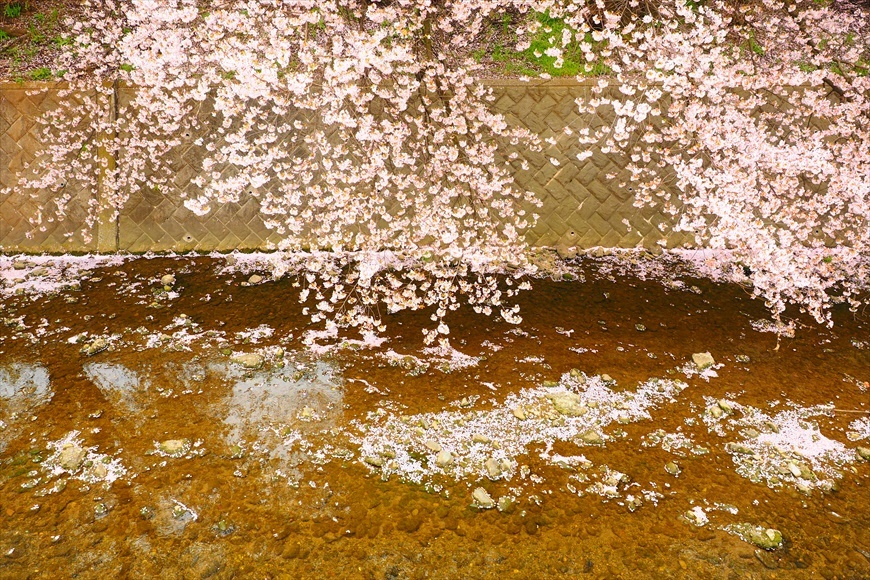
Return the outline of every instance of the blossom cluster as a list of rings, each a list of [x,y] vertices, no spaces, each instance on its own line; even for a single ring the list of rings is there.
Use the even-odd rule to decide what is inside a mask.
[[[302,299],[314,299],[313,319],[370,329],[383,326],[382,312],[432,307],[435,330],[427,331],[429,341],[450,332],[443,320],[462,295],[473,308],[518,322],[516,308],[505,305],[520,285],[511,274],[500,281],[495,274],[530,270],[523,233],[535,224],[533,193],[516,188],[511,164],[527,149],[540,150],[540,138],[491,111],[492,93],[476,79],[479,67],[469,56],[477,40],[498,15],[545,13],[566,23],[545,53],[560,67],[568,47],[580,47],[588,73],[605,71],[589,99],[578,99],[579,113],[611,112],[615,122],[578,129],[581,162],[595,152],[628,154],[631,178],[612,187],[632,187],[638,204],[657,204],[678,217],[678,226],[711,248],[728,248],[777,316],[792,302],[828,322],[832,288],[854,305],[867,286],[870,239],[870,17],[858,6],[814,0],[764,0],[760,2],[661,0],[485,0],[339,0],[332,3],[298,0],[87,0],[89,20],[72,24],[74,38],[64,59],[71,98],[46,118],[51,145],[37,171],[23,179],[20,187],[55,190],[62,211],[69,183],[114,194],[91,205],[90,222],[107,207],[116,213],[128,198],[150,188],[178,197],[197,215],[253,195],[267,224],[282,235],[286,260],[304,268]],[[193,191],[174,190],[168,154],[180,146],[197,146],[203,155]],[[517,50],[525,50],[549,19],[517,18]],[[136,87],[131,102],[115,103],[118,86]]]
[[[789,304],[797,304],[821,322],[831,323],[830,306],[835,295],[857,307],[860,295],[870,287],[870,122],[870,18],[867,9],[852,3],[795,0],[746,3],[719,1],[691,2],[662,0],[653,4],[630,2],[617,8],[598,1],[578,10],[565,10],[566,20],[598,43],[584,46],[589,61],[605,59],[614,74],[598,83],[592,100],[577,102],[581,112],[600,114],[608,108],[616,121],[600,128],[581,132],[582,158],[596,150],[627,154],[631,176],[617,186],[632,187],[638,204],[656,204],[677,217],[679,230],[691,232],[707,247],[729,250],[774,314],[779,317]]]

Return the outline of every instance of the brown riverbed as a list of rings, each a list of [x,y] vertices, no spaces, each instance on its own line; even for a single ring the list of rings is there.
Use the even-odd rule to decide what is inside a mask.
[[[289,279],[244,286],[249,274],[220,274],[213,258],[137,259],[93,271],[80,287],[39,296],[11,296],[4,298],[0,339],[0,578],[119,577],[208,578],[658,578],[870,578],[870,464],[855,453],[858,446],[870,446],[860,423],[870,410],[870,314],[835,306],[832,330],[800,318],[793,338],[756,330],[751,323],[769,317],[741,286],[686,279],[683,290],[627,277],[587,277],[586,283],[537,280],[519,299],[524,322],[518,327],[464,310],[449,315],[451,347],[469,358],[423,350],[422,332],[430,313],[403,313],[388,317],[387,341],[374,349],[348,343],[316,356],[303,341],[308,326]],[[585,409],[593,386],[633,403],[653,377],[679,387],[647,408],[648,419],[619,402],[591,442],[569,431],[573,421],[587,420],[599,407],[580,418],[549,408],[552,393],[574,393]],[[804,457],[789,449],[752,447],[768,435],[774,439],[790,416],[794,432],[831,453]],[[733,532],[737,523],[782,533],[779,546],[765,551]],[[418,444],[435,440],[456,451],[450,469],[434,465],[435,451]],[[522,452],[504,456],[515,442],[482,432],[506,427],[524,435]],[[703,351],[713,355],[715,376],[699,376],[691,357]],[[507,457],[495,478],[474,462],[478,456]],[[241,353],[260,353],[263,366],[249,370],[230,360]],[[479,487],[499,506],[484,510],[471,499]],[[546,424],[572,436],[536,436],[536,426]],[[81,352],[102,336],[108,348],[90,356]],[[171,271],[177,277],[167,292],[158,279]],[[463,443],[459,425],[482,431]],[[772,457],[782,465],[751,469]],[[519,396],[526,396],[525,411],[515,411]]]

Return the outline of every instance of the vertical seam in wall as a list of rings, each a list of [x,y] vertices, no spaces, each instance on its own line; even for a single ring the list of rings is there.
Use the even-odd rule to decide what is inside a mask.
[[[118,93],[118,79],[113,80],[112,103],[112,124],[114,131],[114,137],[117,142],[118,134],[117,123],[119,114]],[[114,217],[115,233],[115,252],[119,252],[120,248],[120,206],[116,204]],[[114,159],[114,163],[116,170],[119,166],[119,160],[117,152],[113,151],[112,155]]]

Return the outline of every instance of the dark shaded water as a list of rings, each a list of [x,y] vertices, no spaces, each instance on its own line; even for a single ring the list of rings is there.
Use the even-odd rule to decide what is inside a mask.
[[[211,258],[138,260],[96,271],[77,289],[34,300],[24,296],[5,299],[0,341],[0,578],[208,577],[325,578],[793,577],[870,578],[870,464],[855,453],[870,444],[870,339],[867,316],[838,309],[832,331],[809,325],[788,339],[752,329],[767,313],[739,287],[687,280],[700,294],[633,279],[537,283],[520,298],[524,323],[519,328],[465,311],[451,315],[451,346],[473,359],[423,349],[421,333],[429,313],[404,313],[389,318],[388,341],[373,349],[349,343],[317,357],[303,343],[307,325],[288,280],[242,287],[247,275],[219,275]],[[781,532],[780,546],[764,551],[738,535],[738,523]],[[690,355],[711,352],[717,376],[698,376]],[[263,354],[262,368],[249,370],[230,360],[242,352]],[[655,376],[661,398],[644,402],[644,386]],[[483,509],[472,502],[478,487],[499,507]],[[109,348],[89,356],[80,351],[102,336]],[[167,295],[157,281],[169,271],[178,278]],[[451,451],[450,464],[439,467],[438,450]],[[576,414],[556,401],[581,405]]]

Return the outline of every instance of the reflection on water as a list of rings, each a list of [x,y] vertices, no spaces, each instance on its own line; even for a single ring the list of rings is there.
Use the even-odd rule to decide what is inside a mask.
[[[283,294],[291,290],[289,281],[243,287],[229,275],[216,275],[213,260],[136,260],[95,272],[82,288],[41,300],[11,298],[4,305],[17,324],[0,328],[0,578],[112,577],[465,578],[683,577],[692,578],[797,577],[870,578],[870,354],[867,322],[838,309],[834,330],[808,326],[789,338],[753,330],[765,311],[738,288],[692,280],[667,288],[630,278],[590,280],[584,284],[542,282],[524,299],[522,328],[460,311],[451,321],[451,346],[427,351],[418,339],[429,313],[391,316],[388,340],[372,349],[351,341],[313,352],[301,339],[311,329]],[[72,339],[86,331],[90,341],[109,336],[103,349],[84,349]],[[178,279],[171,296],[155,284],[169,271]],[[31,322],[51,320],[40,338],[30,332]]]
[[[282,475],[289,476],[289,468],[297,480],[300,474],[295,468],[306,460],[306,454],[312,451],[311,436],[336,427],[342,414],[343,388],[334,364],[324,361],[294,362],[287,358],[265,370],[247,370],[234,363],[211,363],[208,370],[232,384],[228,397],[217,405],[224,417],[223,421],[227,427],[225,438],[235,455],[242,455],[250,448],[251,452],[285,460]]]
[[[0,452],[5,451],[8,442],[18,435],[23,422],[30,419],[29,414],[33,412],[39,407],[51,400],[53,393],[50,383],[48,370],[43,365],[15,362],[0,366]]]
[[[0,399],[4,399],[4,404],[11,406],[16,404],[22,404],[26,406],[37,406],[43,404],[49,400],[52,394],[50,388],[49,375],[47,369],[42,365],[13,363],[0,368]]]
[[[142,407],[137,399],[148,390],[148,380],[141,380],[138,374],[121,364],[113,363],[89,363],[84,366],[86,376],[93,381],[109,400],[118,400],[131,411],[138,410]]]

